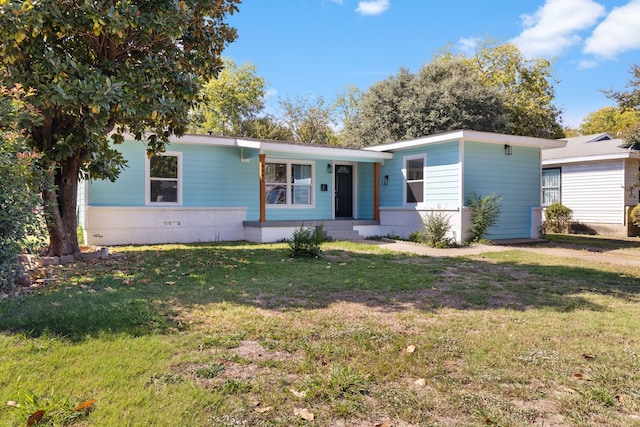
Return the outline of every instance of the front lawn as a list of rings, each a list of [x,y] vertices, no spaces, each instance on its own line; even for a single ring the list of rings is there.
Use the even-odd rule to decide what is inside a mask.
[[[128,259],[76,264],[53,269],[57,280],[31,294],[0,300],[0,426],[24,426],[35,412],[42,425],[107,426],[294,426],[543,426],[640,426],[640,272],[636,267],[584,262],[514,250],[471,257],[436,258],[388,252],[374,246],[342,242],[324,244],[326,259],[304,260],[289,258],[287,244],[258,245],[238,243],[154,246],[115,248]]]

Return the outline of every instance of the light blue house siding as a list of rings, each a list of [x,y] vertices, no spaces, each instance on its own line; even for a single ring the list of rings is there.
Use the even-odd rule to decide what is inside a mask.
[[[405,181],[403,176],[404,160],[407,156],[426,155],[425,179],[425,202],[422,207],[429,209],[456,209],[460,207],[460,179],[459,144],[458,140],[439,144],[429,145],[408,149],[394,151],[394,158],[385,162],[380,173],[382,179],[388,174],[388,185],[381,185],[380,196],[380,207],[401,207],[405,206],[403,198]]]
[[[504,145],[466,141],[464,145],[464,196],[465,202],[473,192],[480,196],[495,194],[502,196],[502,211],[497,225],[488,230],[487,238],[491,239],[512,238],[516,236],[525,236],[530,233],[531,219],[531,208],[540,205],[540,149],[536,147],[512,146],[512,155],[505,155]]]
[[[256,200],[259,193],[257,165],[257,159],[249,162],[242,162],[239,149],[235,147],[210,147],[199,145],[177,144],[167,146],[167,152],[182,152],[182,188],[183,192],[182,205],[186,207],[214,206],[218,207],[245,206],[248,214],[258,215],[259,206]],[[146,182],[145,171],[146,149],[140,141],[127,141],[117,148],[128,161],[128,166],[115,182],[99,180],[90,182],[88,204],[92,206],[145,206],[145,188]],[[253,193],[257,197],[246,197]]]
[[[374,215],[374,167],[372,163],[359,163],[357,170],[357,190],[356,195],[357,201],[356,214],[359,219],[372,219]]]
[[[176,143],[167,146],[167,152],[182,152],[182,207],[246,207],[246,220],[257,221],[259,217],[259,202],[260,198],[258,150],[226,146],[218,146]],[[128,167],[123,170],[115,182],[101,180],[91,181],[89,187],[88,206],[145,206],[145,189],[146,181],[145,172],[146,150],[143,143],[135,141],[125,141],[118,149],[128,161]],[[331,219],[333,215],[333,175],[327,171],[327,164],[333,160],[322,157],[296,155],[277,153],[267,153],[267,162],[276,161],[312,163],[313,172],[312,205],[298,208],[266,205],[267,221],[285,220],[310,220]],[[373,217],[373,165],[370,161],[355,165],[357,175],[354,192],[357,202],[354,213],[360,218],[369,219]]]

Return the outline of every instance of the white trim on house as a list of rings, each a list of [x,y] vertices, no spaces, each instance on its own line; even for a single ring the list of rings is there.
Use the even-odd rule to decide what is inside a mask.
[[[566,141],[562,140],[555,140],[532,137],[509,135],[467,130],[460,130],[441,134],[403,141],[369,147],[365,147],[364,150],[383,152],[416,147],[445,142],[471,140],[477,142],[481,142],[522,146],[539,147],[544,149],[549,148],[560,148],[566,146]]]
[[[427,157],[425,153],[403,156],[403,166],[402,170],[403,184],[403,205],[407,207],[416,207],[418,208],[423,207],[427,204],[426,195],[427,167]],[[407,174],[407,162],[411,160],[422,160],[422,180],[409,180]],[[409,181],[414,182],[422,182],[422,202],[407,202],[408,192],[408,187]]]
[[[159,153],[158,156],[177,157],[178,164],[177,189],[177,202],[154,202],[150,201],[151,193],[150,160],[149,156],[145,158],[145,206],[182,206],[183,202],[183,152],[167,151],[168,152]]]
[[[384,160],[393,158],[393,154],[373,151],[367,151],[357,148],[348,148],[319,145],[298,144],[289,142],[273,141],[269,141],[247,138],[187,134],[180,137],[171,137],[171,144],[209,145],[214,146],[224,146],[255,149],[260,151],[260,153],[286,153],[315,156],[327,158],[352,158],[359,161],[367,160],[384,162]],[[124,139],[135,139],[134,135],[127,134]]]
[[[569,163],[589,162],[602,161],[624,159],[630,159],[635,158],[640,159],[640,153],[633,151],[629,151],[625,153],[606,154],[590,156],[571,157],[561,158],[557,158],[542,160],[542,167],[548,166],[559,165]]]
[[[285,159],[268,157],[264,160],[266,164],[273,163],[286,164],[287,172],[286,182],[278,185],[284,185],[286,189],[286,203],[284,204],[266,203],[266,209],[306,209],[315,208],[316,194],[315,190],[316,176],[316,162],[312,161]],[[309,185],[310,189],[310,204],[295,204],[291,201],[292,196],[290,191],[295,184],[291,181],[291,176],[293,172],[293,164],[300,165],[307,165],[311,166],[311,184]],[[273,185],[277,183],[266,182],[266,185]]]

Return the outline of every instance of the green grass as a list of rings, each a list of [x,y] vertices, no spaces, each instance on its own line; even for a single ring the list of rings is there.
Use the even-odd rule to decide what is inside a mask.
[[[54,269],[58,282],[0,303],[0,426],[25,426],[29,415],[41,408],[46,412],[40,425],[106,426],[177,425],[217,426],[364,425],[503,426],[560,425],[593,426],[640,426],[640,273],[637,268],[542,255],[518,249],[472,257],[436,258],[387,252],[375,246],[349,243],[323,244],[326,259],[290,259],[286,244],[259,245],[232,243],[116,248],[128,259],[75,264]],[[90,399],[97,401],[90,409],[74,412],[75,406]],[[312,421],[302,418],[301,408],[315,415]]]

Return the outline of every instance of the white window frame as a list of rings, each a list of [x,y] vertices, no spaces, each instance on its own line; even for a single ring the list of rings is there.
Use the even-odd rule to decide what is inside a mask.
[[[558,198],[557,202],[561,203],[562,199],[562,167],[548,167],[542,169],[541,174],[541,191],[540,198],[541,205],[545,207],[551,204],[544,204],[544,199],[545,190],[550,189],[557,189],[558,193]],[[544,172],[551,170],[558,170],[558,181],[559,181],[557,186],[544,186]]]
[[[145,155],[145,206],[181,206],[183,202],[183,152],[175,152],[167,151],[167,152],[156,154],[159,156],[166,156],[177,157],[178,163],[177,190],[177,202],[164,202],[152,201],[150,200],[151,194],[151,181],[152,179],[150,175],[150,158]]]
[[[403,156],[403,167],[402,171],[403,179],[403,204],[406,206],[424,206],[426,203],[426,164],[427,166],[426,158],[426,154],[420,154],[416,155]],[[422,160],[423,164],[423,173],[422,180],[409,180],[407,174],[407,162],[412,160]],[[422,181],[422,202],[407,202],[408,193],[407,189],[409,182],[418,182]]]
[[[316,171],[315,162],[311,161],[295,160],[288,159],[266,158],[265,165],[270,163],[286,165],[286,178],[284,183],[278,183],[278,185],[285,185],[286,200],[286,204],[274,204],[266,203],[266,207],[270,209],[290,209],[315,208],[315,175]],[[297,185],[302,185],[300,184],[294,184],[292,181],[293,165],[307,165],[311,167],[311,182],[309,186],[310,196],[310,204],[294,204],[292,198],[292,188]],[[265,185],[275,184],[265,181]]]

